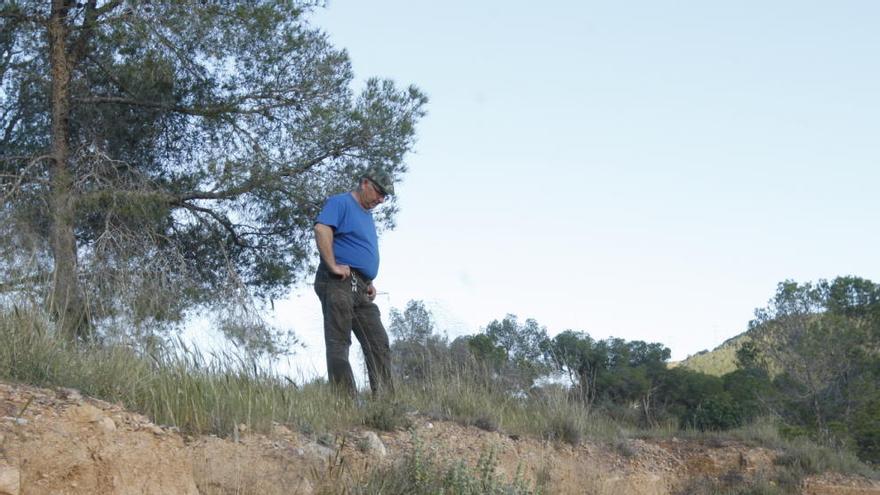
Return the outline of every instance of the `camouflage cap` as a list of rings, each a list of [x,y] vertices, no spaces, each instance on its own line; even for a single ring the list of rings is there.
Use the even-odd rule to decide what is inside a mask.
[[[367,170],[362,177],[368,179],[380,189],[383,194],[388,195],[394,195],[394,185],[390,175],[378,169],[371,170]]]

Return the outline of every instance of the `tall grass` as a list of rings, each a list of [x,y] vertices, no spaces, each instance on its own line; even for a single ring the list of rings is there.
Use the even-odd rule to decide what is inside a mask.
[[[368,407],[361,408],[337,394],[325,382],[317,381],[297,386],[254,360],[233,354],[204,356],[199,350],[179,344],[171,348],[145,353],[123,345],[72,345],[54,337],[47,320],[38,312],[15,309],[0,313],[0,378],[46,387],[72,387],[87,395],[122,404],[149,417],[158,424],[179,427],[183,432],[229,435],[242,423],[254,431],[268,431],[274,423],[286,424],[306,433],[332,432],[364,424],[381,429],[404,428],[406,411],[416,410],[439,419],[447,419],[513,434],[530,435],[577,444],[582,437],[609,440],[620,436],[621,428],[609,419],[589,412],[576,402],[569,401],[563,390],[556,390],[539,397],[515,396],[494,386],[477,373],[453,367],[440,369],[416,383],[399,382],[394,405],[368,403]]]
[[[331,431],[347,427],[360,421],[360,414],[350,402],[342,399],[325,384],[317,382],[299,387],[250,360],[233,354],[205,356],[198,350],[179,345],[161,352],[141,353],[127,346],[72,345],[54,337],[44,319],[37,313],[17,309],[0,315],[0,377],[39,386],[75,388],[87,395],[122,404],[132,410],[143,413],[159,424],[177,427],[186,432],[230,435],[240,423],[256,431],[268,431],[274,423],[287,424],[306,431]]]
[[[549,387],[535,394],[512,393],[491,380],[484,370],[464,366],[460,363],[436,362],[432,372],[416,381],[405,383],[398,387],[398,397],[421,412],[439,419],[446,419],[492,431],[499,430],[509,434],[524,435],[565,442],[577,445],[582,438],[603,441],[611,441],[620,437],[626,429],[608,417],[590,410],[580,402],[571,400],[566,390],[560,387]]]

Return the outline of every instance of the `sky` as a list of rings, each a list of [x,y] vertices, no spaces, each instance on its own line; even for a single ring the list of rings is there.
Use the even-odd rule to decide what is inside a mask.
[[[555,2],[493,1],[334,0],[310,17],[312,24],[326,31],[333,45],[348,50],[358,82],[374,76],[418,86],[430,99],[414,151],[406,160],[410,171],[396,188],[399,212],[396,229],[380,236],[379,304],[387,325],[390,308],[404,308],[408,300],[423,300],[449,338],[474,332],[509,313],[536,320],[553,335],[567,329],[583,331],[598,339],[613,337],[662,343],[671,349],[673,361],[715,346],[746,330],[755,309],[765,305],[781,280],[812,281],[853,274],[880,282],[880,138],[880,29],[880,1],[699,1]],[[303,284],[275,307],[274,321],[293,329],[306,345],[288,362],[304,374],[325,374],[320,305],[310,285]]]

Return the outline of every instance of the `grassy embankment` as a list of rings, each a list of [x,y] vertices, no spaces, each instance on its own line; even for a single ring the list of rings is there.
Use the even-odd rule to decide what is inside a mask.
[[[583,439],[613,445],[628,437],[667,437],[672,435],[705,438],[722,436],[782,450],[780,472],[793,479],[806,474],[831,471],[872,475],[872,471],[849,456],[804,441],[792,442],[782,439],[771,424],[761,423],[733,432],[707,433],[681,431],[671,426],[646,431],[587,409],[567,399],[560,389],[537,398],[517,398],[488,386],[470,374],[446,372],[418,384],[399,385],[395,403],[369,402],[361,409],[340,398],[323,382],[296,384],[236,355],[205,356],[198,351],[180,346],[160,354],[143,355],[126,346],[69,346],[53,337],[45,318],[35,312],[17,310],[0,312],[0,379],[46,387],[72,387],[87,395],[122,404],[160,424],[179,427],[184,433],[230,435],[238,424],[246,424],[251,431],[266,432],[277,422],[311,435],[330,434],[363,425],[378,429],[406,429],[407,410],[507,433],[552,439],[577,444]],[[429,457],[416,452],[361,484],[362,493],[387,492],[389,485],[413,493],[436,493],[439,486],[457,493],[525,493],[541,490],[516,479],[508,483],[495,477],[491,454],[475,469],[441,465]],[[694,493],[736,493],[710,483]]]

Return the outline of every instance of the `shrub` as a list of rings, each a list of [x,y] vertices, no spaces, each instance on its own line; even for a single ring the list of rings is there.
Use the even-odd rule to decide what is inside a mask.
[[[835,472],[848,475],[859,475],[873,478],[877,478],[877,473],[861,462],[852,453],[818,445],[806,439],[801,438],[790,442],[783,447],[783,454],[776,458],[777,466],[784,466],[805,475],[810,475],[828,472]]]
[[[874,464],[880,464],[880,398],[868,402],[858,409],[856,413],[852,429],[852,433],[856,446],[859,458],[866,462],[870,462]]]
[[[424,447],[418,438],[414,436],[413,447],[401,461],[390,466],[377,468],[369,474],[367,478],[349,487],[335,486],[333,493],[349,493],[360,495],[395,493],[418,495],[431,495],[441,493],[447,493],[461,495],[527,495],[540,493],[540,488],[524,480],[522,470],[518,469],[514,479],[508,482],[501,478],[497,472],[497,458],[494,450],[483,451],[475,467],[470,467],[462,461],[451,465],[444,465],[437,461],[431,452]]]
[[[412,424],[407,415],[404,407],[400,402],[383,400],[372,400],[368,404],[364,414],[363,424],[367,427],[383,431],[387,431],[404,430],[410,428]]]
[[[580,444],[582,435],[581,430],[575,418],[568,417],[559,415],[551,418],[544,433],[545,438],[555,441],[561,441],[576,447]]]
[[[742,412],[738,406],[732,402],[728,396],[724,395],[718,395],[707,399],[701,404],[697,408],[693,415],[693,426],[702,431],[710,431],[725,430],[737,427],[741,425],[743,420]]]

